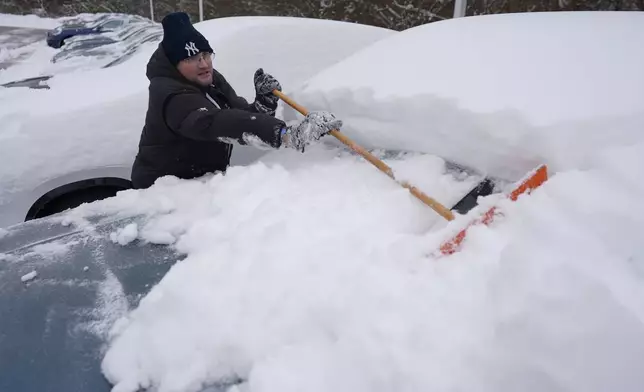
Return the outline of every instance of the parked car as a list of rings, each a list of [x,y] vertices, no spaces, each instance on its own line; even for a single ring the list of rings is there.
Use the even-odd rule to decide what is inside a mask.
[[[0,156],[12,165],[0,165],[0,228],[47,216],[84,203],[112,196],[119,191],[131,188],[130,171],[136,152],[146,110],[148,81],[145,76],[145,65],[160,36],[152,37],[147,29],[121,29],[126,44],[122,56],[114,59],[111,67],[57,75],[47,80],[48,89],[0,89],[0,98],[8,102],[0,110],[0,121],[5,128],[17,124],[19,133],[5,132],[0,147]],[[261,67],[277,77],[286,89],[294,89],[311,76],[366,46],[397,32],[392,30],[343,22],[312,19],[277,17],[229,17],[196,23],[218,53],[214,66],[221,70],[240,95],[252,100],[255,94],[252,79],[255,70]],[[252,162],[267,152],[246,146],[235,146],[231,159],[232,165],[244,165]],[[143,40],[149,40],[144,51],[131,49]],[[299,39],[292,39],[294,31]]]
[[[102,32],[119,27],[122,23],[122,19],[110,20],[109,17],[104,15],[99,17],[92,23],[83,22],[77,19],[71,19],[65,22],[61,25],[52,30],[47,32],[47,36],[46,40],[48,45],[53,48],[60,48],[64,45],[66,40],[72,37],[86,35],[99,34]]]
[[[82,57],[90,57],[96,60],[102,60],[103,66],[110,66],[116,60],[120,58],[127,52],[133,52],[145,43],[156,40],[161,40],[163,32],[161,25],[145,18],[127,15],[125,16],[111,17],[106,21],[99,22],[103,26],[113,23],[120,23],[119,27],[111,29],[103,28],[99,34],[80,35],[67,39],[65,46],[52,59],[52,63],[59,63],[66,60]]]
[[[53,48],[61,48],[70,38],[74,37],[92,35],[99,35],[103,33],[115,31],[123,27],[132,21],[144,18],[127,15],[117,14],[101,14],[93,20],[85,18],[75,18],[67,20],[60,26],[48,32],[46,40],[48,45]]]
[[[150,20],[136,15],[105,14],[93,15],[84,15],[70,19],[63,18],[63,25],[49,33],[49,39],[55,41],[64,35],[65,44],[61,46],[53,42],[53,46],[59,48],[52,57],[49,64],[43,64],[35,75],[26,78],[13,80],[0,85],[4,87],[29,87],[39,89],[45,89],[49,88],[46,81],[55,75],[82,70],[108,68],[121,63],[129,58],[138,51],[141,47],[150,42],[158,42],[162,39],[163,31],[161,25]],[[66,33],[78,31],[85,33],[72,35]]]

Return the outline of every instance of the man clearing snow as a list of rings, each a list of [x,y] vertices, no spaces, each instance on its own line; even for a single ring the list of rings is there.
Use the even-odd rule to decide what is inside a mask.
[[[251,105],[243,98],[238,96],[223,76],[212,68],[213,51],[205,37],[195,29],[186,13],[178,12],[167,15],[162,22],[164,33],[163,40],[148,62],[146,75],[150,81],[148,110],[131,176],[134,188],[148,188],[160,177],[170,175],[186,179],[199,177],[211,172],[224,171],[229,164],[232,148],[231,140],[235,140],[242,144],[261,144],[276,148],[283,146],[302,151],[306,145],[333,130],[341,128],[342,122],[329,112],[311,112],[297,125],[287,127],[284,122],[274,117],[278,99],[272,92],[276,89],[282,91],[279,82],[260,68],[254,75],[256,95],[255,100]]]

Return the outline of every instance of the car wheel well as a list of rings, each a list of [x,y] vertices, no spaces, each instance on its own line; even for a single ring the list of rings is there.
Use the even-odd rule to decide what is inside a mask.
[[[105,178],[96,178],[79,181],[63,185],[48,192],[37,200],[31,207],[27,213],[25,221],[44,217],[76,207],[84,203],[100,200],[116,195],[116,192],[132,188],[131,181],[120,178],[112,177]]]

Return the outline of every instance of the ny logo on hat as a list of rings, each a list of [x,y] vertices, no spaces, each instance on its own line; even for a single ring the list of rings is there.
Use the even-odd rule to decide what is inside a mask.
[[[186,43],[185,48],[185,49],[187,52],[189,57],[190,57],[198,53],[199,53],[199,49],[196,46],[194,42],[193,42]]]

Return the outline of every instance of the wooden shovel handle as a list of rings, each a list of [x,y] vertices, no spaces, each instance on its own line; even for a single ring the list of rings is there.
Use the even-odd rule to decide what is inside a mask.
[[[362,147],[358,145],[338,130],[333,130],[329,133],[335,137],[354,151],[359,154],[403,187],[407,189],[416,197],[435,211],[440,215],[449,221],[453,220],[454,216],[453,212],[434,199],[430,197],[417,188],[406,182],[400,182],[395,179],[392,169],[382,161],[366,150]],[[279,90],[273,90],[273,94],[277,96],[298,112],[305,116],[308,114],[308,110],[294,101]]]

